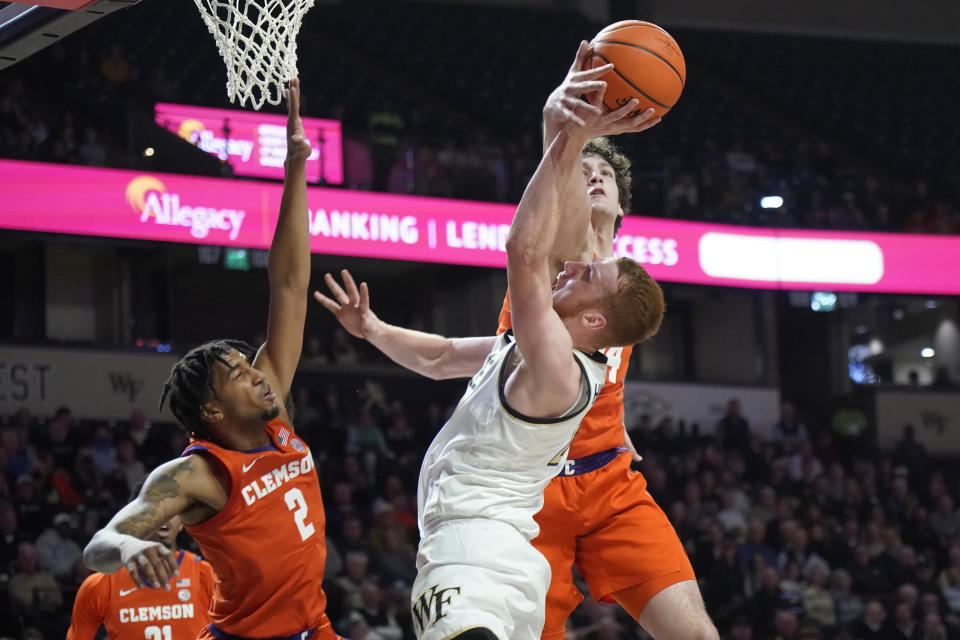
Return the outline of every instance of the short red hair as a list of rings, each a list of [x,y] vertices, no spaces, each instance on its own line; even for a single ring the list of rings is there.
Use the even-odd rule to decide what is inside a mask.
[[[617,260],[618,272],[618,285],[616,293],[609,297],[602,310],[607,323],[603,330],[604,346],[630,346],[650,338],[659,330],[665,311],[665,301],[661,287],[640,264],[629,258],[622,257]]]

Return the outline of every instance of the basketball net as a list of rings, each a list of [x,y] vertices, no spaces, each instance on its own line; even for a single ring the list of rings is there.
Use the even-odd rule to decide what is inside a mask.
[[[296,39],[304,14],[314,5],[314,0],[194,0],[210,32],[227,67],[227,94],[232,103],[238,99],[241,107],[249,101],[253,108],[259,110],[265,102],[278,106],[282,100],[285,81],[297,77]]]

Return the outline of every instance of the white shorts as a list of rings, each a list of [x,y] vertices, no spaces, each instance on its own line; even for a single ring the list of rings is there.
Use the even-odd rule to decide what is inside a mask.
[[[445,640],[471,628],[486,627],[501,640],[539,640],[544,622],[546,594],[551,576],[548,561],[513,526],[497,521],[477,518],[445,522],[430,531],[420,543],[417,558],[418,574],[411,593],[414,629],[419,640]]]

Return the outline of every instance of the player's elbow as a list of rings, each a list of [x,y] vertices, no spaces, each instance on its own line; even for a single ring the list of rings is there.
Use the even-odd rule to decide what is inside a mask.
[[[113,573],[120,569],[120,553],[119,549],[108,543],[105,539],[104,531],[102,530],[97,532],[83,550],[82,558],[85,566],[94,571],[106,574]]]
[[[511,234],[508,238],[505,245],[508,261],[508,265],[512,267],[522,267],[538,264],[546,260],[547,256],[541,244],[534,238],[523,237],[521,234]]]
[[[271,293],[289,292],[297,294],[308,291],[310,282],[310,272],[309,268],[303,270],[297,269],[273,268],[275,269],[268,269],[268,276]]]

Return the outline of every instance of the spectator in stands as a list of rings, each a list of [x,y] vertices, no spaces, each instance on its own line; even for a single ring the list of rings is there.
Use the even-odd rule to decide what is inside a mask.
[[[34,535],[39,533],[49,520],[49,510],[41,499],[34,479],[31,474],[25,473],[18,477],[16,483],[13,503],[17,512],[17,520],[24,531]]]
[[[36,540],[35,546],[39,567],[59,579],[66,579],[72,571],[74,566],[82,557],[82,551],[78,544],[71,539],[72,521],[70,515],[61,512],[55,515],[52,522],[53,526],[46,529]]]
[[[854,625],[853,630],[854,635],[857,640],[885,640],[888,630],[888,626],[886,622],[887,614],[883,604],[878,600],[871,600],[866,603],[863,615],[859,622]]]
[[[16,571],[10,581],[9,586],[9,594],[13,610],[21,615],[32,616],[56,612],[63,602],[59,587],[52,575],[38,568],[37,552],[31,543],[23,543],[18,547],[17,564]]]
[[[781,610],[776,612],[774,619],[774,640],[793,640],[797,637],[798,627],[799,626],[797,614],[789,610]]]
[[[954,565],[950,565],[942,572],[938,581],[940,585],[941,593],[948,610],[955,616],[960,615],[960,566]]]
[[[371,111],[368,120],[368,135],[371,146],[371,150],[373,165],[373,190],[384,192],[387,188],[390,170],[393,165],[397,151],[400,145],[405,126],[404,119],[383,101]]]
[[[740,546],[737,553],[739,566],[745,569],[751,566],[754,556],[762,556],[767,566],[775,566],[777,561],[777,555],[772,548],[765,541],[765,524],[760,518],[751,518],[748,523],[746,531],[746,539]]]
[[[415,432],[410,426],[402,406],[396,408],[388,418],[388,426],[385,435],[387,448],[394,453],[398,465],[419,466],[420,454],[419,443]]]
[[[945,538],[960,535],[960,514],[955,505],[954,498],[950,495],[945,493],[941,495],[937,503],[936,508],[930,515],[929,522],[931,528],[934,533],[941,538]]]
[[[55,411],[54,416],[47,423],[43,434],[36,443],[37,448],[49,451],[53,454],[56,465],[68,469],[73,467],[77,447],[82,444],[82,437],[75,428],[71,412],[69,408],[62,406]]]
[[[11,504],[4,502],[0,502],[0,583],[6,583],[12,573],[20,544],[29,540],[24,532],[17,527],[17,512]]]
[[[826,588],[828,577],[828,572],[823,566],[813,565],[808,573],[809,583],[803,593],[803,608],[806,619],[814,622],[821,627],[834,627],[837,622],[837,608],[833,598]]]
[[[128,492],[140,482],[146,474],[146,472],[143,462],[137,457],[136,446],[133,439],[127,435],[123,435],[118,438],[116,442],[117,468],[123,476],[126,482]]]
[[[917,637],[917,640],[952,640],[948,634],[947,629],[939,615],[935,613],[928,613],[923,616],[920,632]]]
[[[727,534],[737,539],[742,539],[747,527],[747,522],[744,514],[737,505],[737,498],[736,489],[731,487],[723,490],[721,494],[721,508],[716,517]]]
[[[346,627],[346,634],[352,640],[387,640],[370,628],[363,616],[357,612],[353,612],[349,616],[346,621],[341,623],[338,628]]]
[[[760,638],[768,637],[773,630],[773,618],[776,612],[781,606],[785,598],[780,586],[780,575],[775,567],[767,567],[761,572],[760,586],[752,598],[747,603],[745,609],[753,622]]]
[[[341,480],[334,483],[325,503],[325,508],[327,516],[327,529],[333,531],[339,531],[348,517],[360,518],[360,512],[353,496],[353,486],[348,482]]]
[[[401,640],[403,632],[397,621],[394,611],[384,601],[383,594],[380,586],[374,580],[366,580],[361,587],[361,604],[354,611],[360,614],[371,630],[385,640]]]
[[[729,399],[726,414],[718,423],[716,428],[722,447],[727,450],[747,451],[750,437],[750,429],[748,421],[742,416],[739,399]]]
[[[90,455],[99,472],[104,476],[109,475],[117,467],[117,454],[109,426],[102,422],[96,425],[90,444]]]
[[[363,585],[370,577],[368,573],[369,563],[369,556],[365,551],[353,550],[346,553],[344,561],[345,569],[344,574],[336,579],[337,584],[343,593],[345,606],[351,611],[356,611],[363,606],[362,591]]]
[[[354,454],[363,454],[371,451],[382,458],[392,458],[394,455],[387,445],[384,435],[371,411],[363,408],[358,414],[355,421],[348,422],[347,431],[346,452]]]
[[[749,511],[749,518],[759,520],[763,523],[764,527],[775,518],[777,508],[776,503],[777,495],[773,487],[769,485],[762,485],[757,493],[758,498]]]
[[[742,608],[745,602],[743,591],[745,579],[745,572],[737,565],[736,546],[728,543],[721,548],[720,558],[716,561],[708,573],[704,575],[706,585],[704,596],[707,608],[713,618],[718,619],[724,619]]]
[[[787,473],[790,479],[795,482],[804,481],[802,482],[811,483],[819,476],[823,474],[824,470],[823,465],[814,453],[813,444],[807,440],[803,440],[798,442],[795,452],[787,458]]]
[[[902,438],[897,442],[894,452],[894,458],[897,462],[906,466],[913,478],[923,477],[926,473],[927,461],[927,452],[925,447],[915,439],[915,428],[911,423],[904,426]]]
[[[367,555],[370,550],[370,546],[365,533],[363,525],[359,517],[355,516],[349,516],[344,521],[341,530],[341,535],[337,540],[338,546],[342,553],[348,554],[352,551],[360,551]]]
[[[27,473],[32,465],[32,456],[26,445],[26,442],[17,428],[9,426],[0,429],[0,447],[5,451],[6,459],[4,471],[8,477],[17,478]]]
[[[851,624],[862,616],[864,609],[864,603],[861,597],[852,591],[853,582],[849,572],[844,569],[836,569],[832,576],[833,587],[831,591],[831,596],[836,604],[837,618],[838,624],[847,626]]]
[[[907,602],[898,602],[894,608],[894,613],[887,638],[889,640],[913,640],[916,638],[917,626],[913,609]]]
[[[149,424],[145,412],[140,409],[135,409],[130,412],[127,423],[127,434],[135,445],[138,451],[143,447],[147,440],[149,433]]]
[[[772,435],[773,442],[780,446],[784,454],[792,454],[800,442],[808,440],[809,436],[806,426],[802,420],[797,416],[794,404],[789,401],[783,401],[780,408],[780,418],[773,428]]]
[[[376,572],[389,582],[402,581],[411,586],[416,575],[415,565],[416,549],[407,539],[405,531],[397,524],[385,530],[381,547],[376,553],[373,564]]]

